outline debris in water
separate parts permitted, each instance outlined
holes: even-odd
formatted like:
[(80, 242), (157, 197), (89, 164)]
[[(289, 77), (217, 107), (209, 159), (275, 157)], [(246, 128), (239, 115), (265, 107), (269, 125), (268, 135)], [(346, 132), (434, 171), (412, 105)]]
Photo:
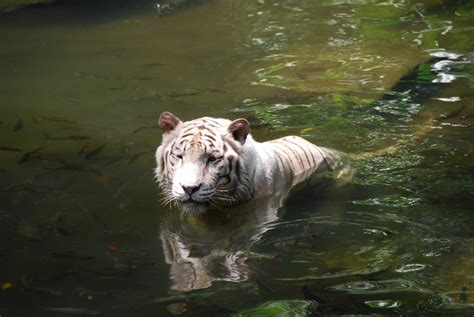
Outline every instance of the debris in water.
[(46, 116), (39, 116), (35, 115), (34, 117), (33, 115), (33, 120), (37, 123), (42, 120), (50, 121), (54, 122), (63, 123), (76, 123), (76, 121), (62, 118), (61, 117), (51, 116), (50, 117)]
[(51, 275), (41, 279), (42, 282), (50, 282), (60, 280), (67, 277), (78, 273), (77, 268), (74, 267), (73, 269)]
[(63, 226), (64, 219), (64, 215), (61, 213), (57, 213), (52, 220), (45, 224), (45, 228), (50, 231), (52, 231), (57, 235), (68, 237), (70, 236), (70, 234)]
[(38, 287), (34, 286), (27, 290), (29, 290), (37, 293), (41, 293), (50, 295), (55, 296), (59, 296), (63, 294), (63, 292), (59, 290), (55, 290), (50, 288), (42, 287)]
[(33, 286), (33, 278), (32, 276), (28, 274), (24, 274), (21, 278), (21, 284), (23, 285), (23, 289), (26, 291), (31, 291), (39, 293), (42, 293), (50, 295), (57, 296), (61, 295), (64, 293), (62, 291), (56, 290), (50, 288)]
[(144, 151), (143, 151), (136, 154), (130, 157), (130, 158), (127, 163), (129, 165), (131, 164), (137, 159), (141, 156), (148, 153), (156, 151), (154, 150), (156, 149), (152, 149)]
[(224, 90), (213, 88), (202, 88), (198, 89), (198, 90), (202, 91), (216, 93), (224, 94), (228, 93)]
[(21, 277), (21, 281), (22, 285), (26, 288), (31, 288), (32, 284), (33, 278), (30, 274), (23, 274)]
[(56, 225), (54, 228), (56, 234), (59, 235), (67, 237), (70, 237), (71, 235), (67, 230), (61, 227)]
[(38, 154), (31, 157), (38, 159), (43, 162), (52, 162), (61, 164), (66, 165), (67, 163), (65, 160), (65, 159), (57, 157), (44, 155), (42, 154)]
[(120, 186), (116, 191), (114, 195), (115, 198), (118, 198), (124, 190), (128, 187), (129, 183), (130, 182), (126, 182)]
[(88, 309), (84, 308), (72, 307), (39, 307), (43, 310), (44, 310), (57, 313), (68, 314), (74, 315), (89, 316), (95, 316), (100, 314), (100, 312), (98, 311)]
[(151, 124), (147, 125), (141, 126), (135, 129), (130, 133), (133, 133), (131, 134), (136, 133), (145, 129), (158, 128), (159, 128), (159, 125), (157, 124)]
[(19, 184), (15, 184), (7, 186), (0, 190), (1, 191), (8, 192), (6, 191), (15, 192), (29, 192), (41, 194), (46, 194), (65, 195), (66, 193), (62, 191), (58, 190), (51, 189), (44, 187), (42, 187), (25, 182), (23, 182)]
[(5, 146), (0, 146), (0, 151), (4, 151), (17, 152), (23, 152), (23, 150), (18, 148), (11, 147)]
[(120, 156), (112, 158), (105, 163), (104, 162), (104, 166), (108, 166), (116, 163), (122, 160), (124, 160), (124, 158)]
[(203, 93), (203, 91), (201, 91), (191, 90), (189, 89), (182, 92), (172, 92), (167, 94), (168, 97), (173, 98), (186, 97), (199, 95)]
[(62, 170), (66, 170), (80, 172), (88, 174), (92, 174), (98, 176), (102, 176), (103, 174), (100, 170), (90, 167), (80, 165), (72, 164), (65, 164), (65, 165), (58, 167), (50, 169), (51, 171)]
[(132, 264), (124, 263), (116, 263), (118, 264), (114, 264), (113, 269), (114, 269), (116, 273), (120, 274), (121, 273), (127, 273), (134, 272), (137, 268), (137, 266)]
[(94, 296), (99, 295), (112, 295), (112, 293), (108, 292), (104, 292), (91, 290), (79, 287), (76, 289), (80, 297), (81, 296), (86, 296), (90, 301)]
[(144, 252), (134, 250), (130, 250), (120, 249), (115, 245), (114, 244), (110, 244), (108, 245), (107, 246), (107, 251), (111, 253), (119, 254), (125, 256), (141, 256), (148, 255)]
[(255, 282), (259, 289), (263, 289), (265, 292), (271, 296), (276, 296), (275, 292), (261, 280), (255, 277), (254, 278)]
[(96, 214), (90, 211), (81, 200), (77, 198), (72, 195), (70, 195), (73, 200), (78, 206), (82, 211), (89, 215), (93, 218), (100, 224), (101, 224), (105, 232), (109, 232), (109, 231), (105, 222)]
[(23, 121), (20, 119), (19, 119), (13, 128), (13, 131), (17, 132), (18, 131), (22, 129), (23, 127)]
[(439, 119), (445, 120), (447, 119), (451, 119), (457, 117), (465, 108), (465, 106), (463, 106), (458, 109), (453, 111), (446, 114), (441, 115)]
[(302, 289), (303, 295), (306, 300), (308, 300), (321, 304), (326, 302), (319, 297), (313, 294), (313, 293), (307, 284), (305, 284)]
[(77, 254), (73, 251), (64, 251), (62, 252), (51, 252), (50, 255), (55, 258), (69, 259), (74, 260), (93, 260), (96, 258), (92, 256), (83, 255), (79, 255)]
[(40, 241), (42, 240), (39, 232), (38, 227), (28, 222), (26, 222), (22, 220), (18, 225), (18, 229), (17, 233), (24, 238), (25, 238), (32, 241)]
[(40, 152), (41, 150), (45, 148), (45, 146), (44, 146), (37, 148), (31, 151), (26, 153), (19, 159), (18, 164), (22, 164), (29, 160), (31, 156), (37, 156)]
[(174, 303), (170, 304), (166, 307), (169, 312), (173, 315), (178, 315), (182, 314), (187, 311), (186, 307), (186, 303)]
[(102, 175), (98, 175), (90, 178), (91, 182), (96, 183), (94, 184), (106, 185), (108, 182), (108, 180), (106, 176)]
[(101, 146), (98, 147), (85, 155), (85, 160), (90, 160), (96, 157), (101, 153), (108, 143), (107, 141), (106, 143)]
[(305, 128), (300, 131), (300, 134), (304, 134), (312, 132), (318, 128), (312, 127), (308, 127), (310, 128)]
[(46, 140), (84, 140), (91, 139), (91, 137), (78, 135), (73, 135), (61, 137), (53, 137), (46, 133), (44, 133), (44, 136)]
[(459, 295), (459, 299), (460, 301), (465, 303), (466, 301), (467, 303), (468, 297), (468, 289), (465, 285), (464, 287), (462, 287)]
[(90, 148), (91, 144), (92, 143), (88, 142), (84, 144), (80, 149), (78, 153), (79, 156), (85, 155), (84, 154), (86, 151), (87, 150)]

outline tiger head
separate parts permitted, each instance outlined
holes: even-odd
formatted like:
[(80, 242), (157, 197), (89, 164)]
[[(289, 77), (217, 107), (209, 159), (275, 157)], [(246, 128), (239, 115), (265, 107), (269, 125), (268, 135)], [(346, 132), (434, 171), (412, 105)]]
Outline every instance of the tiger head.
[(249, 132), (250, 128), (248, 121), (244, 119), (230, 120), (205, 117), (189, 121), (183, 122), (170, 112), (163, 112), (159, 119), (159, 125), (163, 133), (162, 143), (156, 151), (156, 166), (155, 173), (164, 194), (164, 202), (176, 202), (185, 213), (198, 213), (203, 212), (212, 206), (217, 207), (229, 205), (249, 199), (251, 195), (250, 182), (246, 172), (252, 152)]

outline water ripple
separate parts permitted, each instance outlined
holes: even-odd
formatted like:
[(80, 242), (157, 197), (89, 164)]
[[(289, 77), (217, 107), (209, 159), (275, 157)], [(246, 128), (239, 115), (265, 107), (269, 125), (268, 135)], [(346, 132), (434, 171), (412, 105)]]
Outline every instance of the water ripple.
[(372, 281), (360, 281), (350, 282), (329, 287), (328, 289), (332, 291), (352, 293), (353, 294), (376, 294), (396, 292), (407, 291), (421, 291), (422, 289), (418, 287), (413, 283), (407, 280), (401, 279), (392, 279), (394, 280)]
[(351, 202), (357, 205), (380, 206), (394, 207), (405, 208), (410, 207), (418, 205), (422, 202), (422, 199), (415, 197), (406, 197), (399, 195), (391, 195), (387, 196), (381, 197), (376, 197), (363, 200), (355, 200)]
[(402, 302), (401, 301), (393, 300), (374, 300), (370, 301), (365, 301), (365, 304), (373, 308), (397, 308), (401, 306), (402, 304)]
[(415, 263), (411, 264), (408, 264), (396, 269), (396, 272), (402, 273), (419, 271), (425, 269), (426, 267), (426, 265), (422, 264)]

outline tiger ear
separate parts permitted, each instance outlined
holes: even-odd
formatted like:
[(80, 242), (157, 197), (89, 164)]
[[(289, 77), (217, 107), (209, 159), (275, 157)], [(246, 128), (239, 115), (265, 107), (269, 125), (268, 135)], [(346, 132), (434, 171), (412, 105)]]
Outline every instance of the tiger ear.
[(245, 119), (241, 118), (235, 120), (229, 125), (228, 130), (233, 136), (235, 140), (239, 141), (242, 144), (244, 144), (248, 135), (250, 132), (250, 125), (248, 121)]
[(171, 113), (164, 111), (166, 112), (162, 112), (159, 118), (159, 125), (163, 133), (167, 133), (175, 129), (182, 121), (177, 117)]

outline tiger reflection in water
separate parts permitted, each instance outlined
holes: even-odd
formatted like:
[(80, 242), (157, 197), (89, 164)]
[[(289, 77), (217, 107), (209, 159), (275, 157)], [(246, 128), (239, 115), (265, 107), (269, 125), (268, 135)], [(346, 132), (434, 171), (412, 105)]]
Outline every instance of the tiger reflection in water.
[[(159, 124), (163, 132), (162, 144), (157, 149), (155, 174), (167, 202), (175, 203), (180, 210), (181, 217), (170, 217), (163, 226), (161, 236), (166, 261), (170, 266), (171, 290), (180, 292), (209, 287), (215, 280), (242, 281), (248, 279), (249, 272), (246, 266), (249, 247), (270, 229), (270, 224), (278, 220), (277, 212), (293, 186), (327, 172), (332, 172), (335, 179), (349, 175), (350, 168), (343, 163), (343, 153), (317, 146), (297, 136), (289, 136), (261, 143), (254, 140), (250, 133), (250, 126), (246, 119), (229, 120), (206, 117), (184, 122), (168, 111), (160, 115)], [(219, 217), (221, 222), (212, 222)]]

